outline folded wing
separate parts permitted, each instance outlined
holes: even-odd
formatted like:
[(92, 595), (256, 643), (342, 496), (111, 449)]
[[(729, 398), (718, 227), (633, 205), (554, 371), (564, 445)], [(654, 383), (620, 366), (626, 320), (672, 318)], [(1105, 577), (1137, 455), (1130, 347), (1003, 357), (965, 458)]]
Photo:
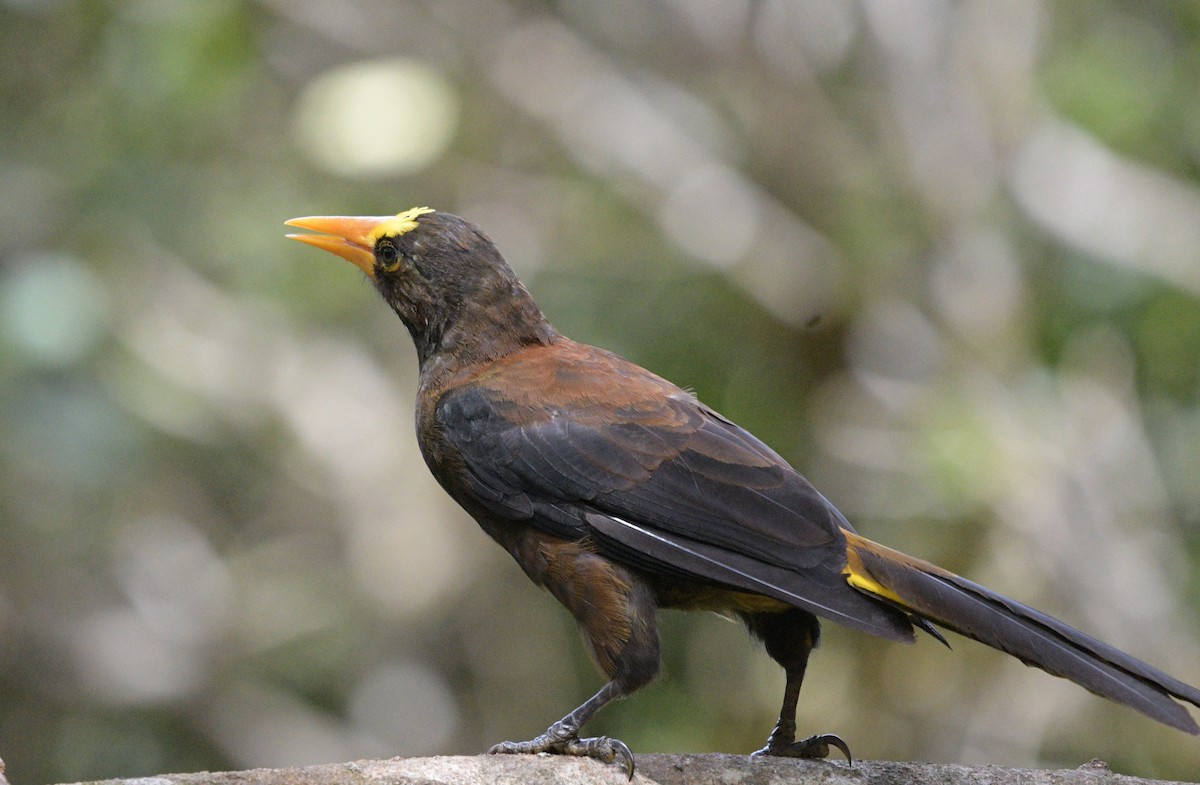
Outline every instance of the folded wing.
[(446, 393), (437, 409), (444, 436), (460, 454), (473, 495), (498, 517), (529, 522), (540, 529), (568, 539), (590, 538), (605, 555), (645, 572), (688, 576), (743, 591), (766, 595), (852, 627), (893, 639), (912, 640), (912, 628), (905, 614), (848, 586), (842, 573), (846, 563), (845, 519), (800, 475), (756, 438), (675, 388), (663, 390), (657, 377), (649, 377), (646, 397), (623, 407), (588, 406), (585, 391), (552, 409), (519, 403), (513, 396), (479, 384)]

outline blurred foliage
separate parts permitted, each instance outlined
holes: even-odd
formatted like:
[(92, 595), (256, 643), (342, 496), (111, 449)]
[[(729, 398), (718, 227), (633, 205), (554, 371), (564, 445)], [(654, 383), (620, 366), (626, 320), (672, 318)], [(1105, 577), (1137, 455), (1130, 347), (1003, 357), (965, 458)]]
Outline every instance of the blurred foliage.
[[(423, 203), (465, 215), (490, 233), (563, 332), (620, 352), (695, 391), (788, 456), (870, 536), (941, 563), (1059, 615), (1195, 684), (1200, 682), (1200, 257), (1200, 4), (1171, 2), (983, 2), (842, 0), (311, 2), (8, 0), (0, 4), (0, 753), (21, 785), (185, 770), (280, 765), (398, 754), (467, 753), (539, 732), (600, 685), (568, 617), (446, 500), (421, 465), (410, 429), (416, 362), (403, 329), (351, 267), (282, 239), (284, 219), (313, 213), (386, 214)], [(842, 733), (859, 756), (1072, 767), (1097, 755), (1125, 773), (1186, 779), (1200, 770), (1196, 741), (968, 642), (900, 648), (829, 626), (801, 698), (801, 729)], [(665, 677), (588, 728), (621, 737), (637, 751), (749, 751), (761, 745), (775, 718), (783, 677), (735, 624), (666, 613)]]

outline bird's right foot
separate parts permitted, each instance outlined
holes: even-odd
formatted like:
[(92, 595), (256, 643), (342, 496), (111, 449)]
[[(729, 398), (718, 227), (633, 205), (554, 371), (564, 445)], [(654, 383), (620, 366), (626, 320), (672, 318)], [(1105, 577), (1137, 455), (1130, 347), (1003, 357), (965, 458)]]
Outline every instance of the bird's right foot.
[(488, 754), (537, 754), (542, 753), (574, 756), (591, 758), (606, 764), (616, 763), (623, 768), (628, 779), (632, 780), (634, 771), (634, 757), (628, 746), (619, 740), (604, 736), (585, 738), (579, 738), (577, 729), (571, 729), (556, 723), (543, 734), (529, 741), (519, 742), (506, 741), (496, 744), (488, 750)]
[(757, 756), (773, 756), (812, 759), (823, 759), (828, 757), (831, 747), (837, 748), (844, 754), (849, 764), (853, 764), (852, 756), (847, 743), (835, 734), (818, 734), (799, 741), (777, 740), (773, 734), (767, 746), (753, 754)]

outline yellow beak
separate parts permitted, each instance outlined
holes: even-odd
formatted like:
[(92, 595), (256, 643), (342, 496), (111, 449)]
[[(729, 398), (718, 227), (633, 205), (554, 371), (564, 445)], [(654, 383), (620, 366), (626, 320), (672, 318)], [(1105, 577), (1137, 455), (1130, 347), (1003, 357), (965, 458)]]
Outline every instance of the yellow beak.
[(340, 256), (358, 267), (369, 276), (374, 278), (374, 260), (372, 231), (385, 222), (394, 220), (395, 216), (348, 217), (344, 216), (312, 216), (287, 220), (284, 225), (315, 231), (321, 234), (287, 234), (288, 238), (300, 241)]

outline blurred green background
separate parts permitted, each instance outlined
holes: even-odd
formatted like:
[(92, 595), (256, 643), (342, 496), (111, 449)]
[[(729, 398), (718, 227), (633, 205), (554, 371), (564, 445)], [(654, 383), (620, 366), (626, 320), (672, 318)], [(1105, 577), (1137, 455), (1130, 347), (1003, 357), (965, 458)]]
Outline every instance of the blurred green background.
[[(328, 762), (375, 756), (471, 753), (536, 734), (600, 686), (568, 616), (441, 494), (418, 457), (412, 433), (415, 357), (404, 329), (352, 266), (282, 238), (285, 218), (311, 214), (386, 214), (424, 204), (468, 216), (495, 239), (556, 325), (571, 337), (611, 348), (683, 385), (778, 448), (867, 534), (1047, 609), (1194, 684), (1200, 680), (1200, 3), (1176, 2), (946, 2), (942, 0), (664, 0), (264, 2), (0, 0), (0, 753), (17, 785), (162, 772)], [(1192, 779), (1200, 769), (1198, 741), (960, 638), (901, 647), (828, 625), (801, 698), (801, 732), (838, 731), (861, 757), (1072, 767), (1097, 755), (1128, 774)], [(664, 613), (665, 677), (602, 715), (589, 730), (620, 736), (636, 751), (753, 751), (775, 722), (783, 675), (738, 627), (713, 616)]]

